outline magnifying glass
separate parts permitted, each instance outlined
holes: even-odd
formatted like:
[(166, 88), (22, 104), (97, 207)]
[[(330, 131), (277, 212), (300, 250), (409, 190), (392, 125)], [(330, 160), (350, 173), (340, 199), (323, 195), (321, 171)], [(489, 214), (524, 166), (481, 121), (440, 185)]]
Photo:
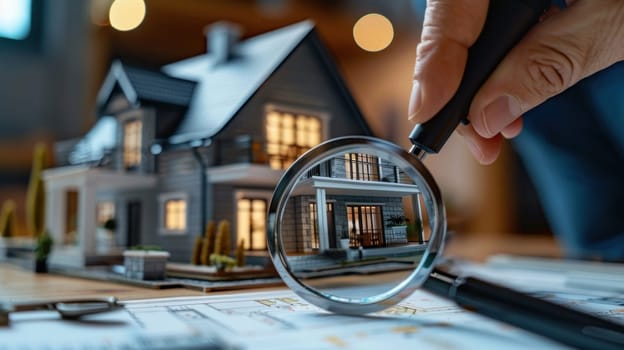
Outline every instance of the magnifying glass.
[(449, 299), (471, 310), (580, 348), (622, 348), (624, 344), (624, 327), (602, 319), (560, 306), (472, 277), (458, 277), (435, 265), (442, 255), (446, 226), (445, 210), (440, 191), (432, 176), (422, 162), (425, 155), (438, 152), (456, 127), (466, 115), (471, 101), (478, 89), (503, 57), (539, 18), (550, 5), (550, 1), (534, 0), (491, 0), (485, 25), (477, 42), (471, 47), (464, 76), (456, 94), (444, 108), (431, 121), (416, 126), (409, 137), (413, 145), (409, 152), (392, 143), (375, 138), (362, 136), (344, 137), (327, 141), (308, 151), (288, 168), (276, 187), (268, 212), (268, 248), (275, 267), (286, 284), (301, 297), (313, 304), (333, 312), (356, 315), (379, 311), (396, 304), (419, 288)]

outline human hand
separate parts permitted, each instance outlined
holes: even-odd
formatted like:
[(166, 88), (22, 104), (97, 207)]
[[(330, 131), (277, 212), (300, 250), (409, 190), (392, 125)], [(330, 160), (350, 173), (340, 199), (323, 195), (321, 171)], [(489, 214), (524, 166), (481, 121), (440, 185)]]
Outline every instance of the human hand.
[[(624, 0), (578, 0), (563, 10), (552, 9), (506, 56), (474, 97), (467, 117), (472, 122), (468, 125), (460, 125), (456, 130), (463, 136), (470, 151), (481, 164), (491, 164), (500, 152), (503, 138), (513, 138), (522, 131), (522, 114), (573, 85), (580, 80), (617, 62), (624, 59)], [(427, 4), (420, 43), (417, 48), (417, 56), (409, 112), (410, 120), (422, 123), (433, 117), (453, 95), (458, 88), (467, 59), (468, 49), (476, 40), (483, 26), (487, 12), (488, 0), (430, 0)]]

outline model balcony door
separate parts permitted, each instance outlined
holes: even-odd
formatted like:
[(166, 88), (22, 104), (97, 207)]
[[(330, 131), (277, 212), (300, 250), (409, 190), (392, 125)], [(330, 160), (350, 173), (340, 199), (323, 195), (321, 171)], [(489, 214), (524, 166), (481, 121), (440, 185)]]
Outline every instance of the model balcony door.
[(347, 212), (348, 227), (350, 235), (350, 246), (369, 248), (370, 247), (380, 247), (384, 245), (384, 239), (382, 207), (378, 205), (347, 205)]
[(135, 119), (133, 120), (125, 121), (123, 129), (124, 136), (123, 149), (123, 161), (124, 167), (128, 170), (138, 169), (140, 167), (142, 156), (142, 124), (141, 120)]
[(267, 248), (266, 241), (266, 219), (267, 201), (264, 199), (246, 198), (242, 198), (237, 200), (237, 234), (238, 240), (244, 239), (244, 246), (246, 250), (264, 250)]

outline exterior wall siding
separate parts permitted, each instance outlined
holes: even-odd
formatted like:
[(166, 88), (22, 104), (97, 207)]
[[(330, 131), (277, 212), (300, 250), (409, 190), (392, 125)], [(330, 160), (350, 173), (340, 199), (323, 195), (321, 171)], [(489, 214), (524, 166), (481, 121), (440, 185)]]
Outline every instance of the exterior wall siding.
[[(162, 153), (157, 158), (159, 173), (157, 192), (154, 199), (155, 203), (155, 210), (152, 219), (156, 224), (151, 232), (146, 232), (145, 244), (156, 244), (170, 252), (172, 261), (189, 261), (193, 244), (196, 237), (204, 232), (201, 222), (201, 169), (191, 150), (176, 150)], [(158, 196), (166, 193), (185, 193), (187, 197), (187, 231), (183, 234), (164, 234), (161, 230), (164, 218)]]

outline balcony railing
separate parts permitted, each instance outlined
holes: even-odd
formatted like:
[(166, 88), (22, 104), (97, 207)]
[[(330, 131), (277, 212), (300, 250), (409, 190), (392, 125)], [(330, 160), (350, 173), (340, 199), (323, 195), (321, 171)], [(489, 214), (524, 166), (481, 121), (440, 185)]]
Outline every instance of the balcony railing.
[(245, 163), (271, 165), (278, 168), (286, 168), (309, 148), (295, 145), (272, 145), (279, 151), (274, 154), (268, 152), (267, 142), (256, 140), (247, 134), (234, 139), (226, 140), (220, 140), (217, 145), (215, 165), (223, 165)]

